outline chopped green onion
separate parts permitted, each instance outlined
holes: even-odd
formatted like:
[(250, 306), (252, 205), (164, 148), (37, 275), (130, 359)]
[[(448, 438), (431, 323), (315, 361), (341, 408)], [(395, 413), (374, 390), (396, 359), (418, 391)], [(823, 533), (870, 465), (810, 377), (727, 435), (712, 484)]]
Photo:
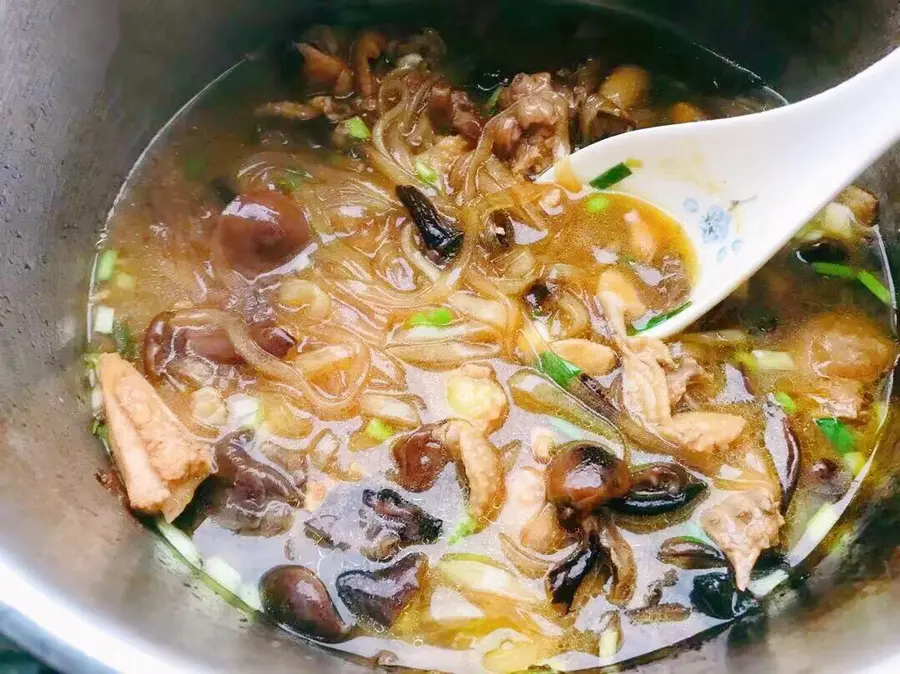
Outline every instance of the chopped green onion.
[(692, 302), (690, 300), (668, 312), (652, 317), (640, 328), (634, 328), (629, 332), (632, 334), (638, 334), (655, 327), (677, 315), (691, 306)]
[(94, 369), (97, 367), (100, 357), (103, 353), (92, 352), (90, 353), (86, 353), (82, 355), (83, 360), (87, 367)]
[(744, 351), (740, 351), (735, 354), (734, 357), (735, 362), (743, 366), (750, 371), (754, 371), (758, 370), (758, 363), (751, 353)]
[(422, 181), (433, 186), (437, 185), (438, 181), (438, 175), (436, 171), (427, 164), (417, 159), (415, 166), (417, 174)]
[(485, 109), (489, 112), (493, 112), (498, 102), (499, 97), (502, 92), (504, 88), (502, 85), (498, 85), (491, 93), (484, 105)]
[(242, 579), (240, 573), (232, 566), (220, 557), (214, 556), (203, 560), (203, 569), (209, 578), (231, 594), (237, 596), (242, 586)]
[(346, 125), (348, 133), (354, 138), (364, 141), (371, 139), (371, 132), (363, 120), (359, 116), (355, 116), (346, 120)]
[(93, 328), (95, 332), (102, 334), (110, 334), (113, 332), (115, 319), (115, 309), (111, 307), (101, 305), (94, 308), (94, 323)]
[(806, 531), (804, 534), (804, 538), (808, 537), (815, 541), (819, 541), (824, 538), (839, 519), (840, 512), (830, 503), (826, 503), (820, 507), (812, 517), (807, 522)]
[(130, 274), (123, 272), (117, 272), (114, 277), (114, 283), (117, 288), (127, 291), (131, 291), (135, 289), (136, 285), (136, 278)]
[(615, 656), (620, 647), (620, 632), (613, 627), (608, 627), (602, 631), (598, 644), (598, 656), (601, 661), (609, 659)]
[(478, 527), (478, 522), (471, 515), (467, 515), (466, 518), (459, 522), (453, 529), (448, 538), (448, 544), (452, 546), (464, 538), (475, 533)]
[(263, 408), (260, 402), (256, 397), (244, 394), (233, 394), (227, 399), (226, 403), (228, 410), (229, 422), (234, 424), (243, 428), (258, 429), (262, 424), (264, 419)]
[(782, 407), (786, 414), (791, 415), (797, 412), (798, 408), (797, 404), (790, 395), (781, 391), (779, 391), (774, 394), (775, 401)]
[(598, 190), (604, 190), (632, 175), (632, 170), (624, 163), (619, 163), (590, 181), (591, 186)]
[(887, 287), (870, 272), (864, 270), (859, 272), (857, 279), (884, 304), (890, 306), (892, 305), (892, 296)]
[(793, 359), (789, 353), (780, 351), (760, 350), (753, 350), (751, 353), (756, 362), (759, 369), (767, 371), (790, 371), (795, 369), (795, 364)]
[(563, 388), (566, 389), (573, 380), (581, 375), (583, 370), (572, 363), (568, 361), (551, 351), (548, 350), (541, 353), (539, 359), (539, 367), (540, 371), (547, 375), (556, 383)]
[(856, 443), (854, 434), (846, 425), (836, 418), (822, 418), (815, 421), (816, 424), (826, 437), (830, 443), (841, 455), (845, 455), (855, 451)]
[(95, 277), (97, 281), (104, 282), (110, 280), (113, 275), (118, 256), (118, 251), (113, 249), (109, 249), (102, 252), (97, 261)]
[(814, 262), (810, 265), (816, 273), (827, 276), (837, 277), (851, 279), (855, 279), (859, 276), (856, 270), (846, 265), (836, 263), (820, 262)]
[(392, 436), (394, 435), (395, 431), (391, 426), (381, 419), (377, 418), (373, 418), (367, 424), (364, 431), (369, 437), (378, 442), (384, 442)]
[(627, 167), (631, 169), (635, 169), (642, 168), (644, 164), (642, 160), (634, 158), (627, 158), (624, 163)]
[(252, 609), (259, 612), (263, 610), (261, 598), (257, 585), (253, 583), (243, 583), (237, 595), (239, 599)]
[(596, 194), (586, 198), (584, 206), (586, 211), (591, 214), (600, 213), (609, 207), (610, 203), (609, 199), (605, 196), (601, 194)]
[(134, 360), (138, 358), (139, 354), (138, 345), (130, 328), (124, 320), (119, 319), (114, 321), (113, 328), (111, 333), (118, 353), (127, 360)]
[(867, 461), (865, 455), (857, 451), (853, 451), (843, 455), (843, 458), (845, 463), (854, 476), (859, 476)]
[(428, 312), (419, 312), (409, 317), (405, 323), (407, 327), (427, 326), (438, 327), (443, 327), (449, 325), (452, 321), (454, 317), (453, 313), (445, 307), (442, 307)]
[(892, 306), (892, 295), (889, 289), (873, 274), (869, 271), (865, 270), (858, 270), (846, 265), (833, 263), (819, 262), (815, 262), (811, 264), (812, 269), (822, 275), (850, 279), (856, 279), (884, 304)]
[(109, 433), (107, 425), (98, 419), (96, 418), (92, 421), (91, 432), (105, 443), (109, 443)]
[(184, 532), (171, 523), (166, 522), (164, 518), (158, 517), (156, 520), (156, 525), (159, 532), (162, 536), (188, 563), (197, 568), (202, 568), (203, 564), (201, 554), (192, 539)]

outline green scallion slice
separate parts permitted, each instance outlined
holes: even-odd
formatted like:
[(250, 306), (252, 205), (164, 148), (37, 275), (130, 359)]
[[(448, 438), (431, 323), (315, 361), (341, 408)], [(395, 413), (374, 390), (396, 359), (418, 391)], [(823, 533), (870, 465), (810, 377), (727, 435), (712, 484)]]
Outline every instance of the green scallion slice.
[(112, 277), (114, 273), (116, 264), (118, 257), (118, 251), (114, 249), (109, 249), (103, 251), (100, 255), (97, 262), (95, 276), (96, 280), (102, 282), (109, 281)]
[(652, 328), (657, 326), (682, 312), (691, 306), (692, 302), (690, 300), (668, 312), (652, 317), (642, 326), (638, 328), (636, 327), (629, 331), (632, 334), (639, 334)]
[(498, 85), (498, 86), (494, 88), (484, 105), (486, 112), (492, 113), (496, 107), (499, 97), (502, 92), (504, 88), (502, 85)]
[(539, 367), (540, 371), (547, 375), (556, 383), (563, 388), (567, 389), (570, 383), (582, 374), (582, 369), (553, 352), (548, 350), (541, 353), (539, 359)]
[(755, 360), (759, 369), (766, 371), (790, 371), (795, 369), (795, 363), (792, 357), (789, 353), (781, 351), (761, 350), (754, 350), (750, 353)]
[(426, 163), (417, 160), (415, 166), (418, 177), (427, 184), (434, 186), (438, 183), (438, 173)]
[(856, 441), (854, 433), (844, 423), (834, 417), (817, 419), (815, 423), (832, 445), (841, 455), (845, 455), (855, 451), (856, 445)]
[(473, 534), (477, 531), (478, 525), (477, 520), (470, 515), (467, 515), (466, 518), (458, 523), (451, 532), (448, 538), (448, 544), (453, 545), (460, 541), (460, 540)]
[(892, 306), (892, 297), (891, 293), (887, 287), (870, 272), (865, 270), (859, 272), (857, 278), (869, 291), (883, 303), (888, 306)]
[(448, 309), (443, 307), (427, 312), (419, 312), (409, 317), (405, 323), (407, 327), (427, 326), (436, 327), (444, 327), (450, 324), (454, 317), (453, 313)]
[(619, 163), (590, 181), (591, 186), (598, 190), (604, 190), (632, 175), (632, 170), (624, 163)]
[(595, 194), (585, 199), (584, 207), (587, 212), (591, 214), (596, 214), (605, 210), (609, 207), (610, 203), (609, 199), (605, 196), (601, 194)]
[(129, 291), (135, 290), (136, 284), (136, 280), (133, 275), (123, 272), (117, 272), (114, 276), (113, 282), (116, 287), (122, 290)]
[(810, 265), (816, 273), (827, 276), (851, 279), (856, 279), (858, 275), (857, 271), (853, 268), (843, 264), (823, 262), (814, 262)]
[(782, 408), (786, 414), (791, 415), (797, 412), (798, 406), (792, 397), (788, 394), (779, 390), (773, 396), (775, 400)]
[(139, 355), (139, 351), (137, 343), (133, 334), (127, 322), (121, 319), (115, 319), (111, 334), (117, 351), (121, 356), (127, 360), (136, 360)]
[(378, 442), (383, 442), (385, 441), (395, 434), (395, 431), (391, 426), (381, 419), (377, 418), (373, 418), (367, 424), (364, 431), (370, 438)]
[(350, 136), (358, 140), (365, 141), (371, 139), (371, 132), (361, 117), (356, 116), (346, 120), (346, 127)]

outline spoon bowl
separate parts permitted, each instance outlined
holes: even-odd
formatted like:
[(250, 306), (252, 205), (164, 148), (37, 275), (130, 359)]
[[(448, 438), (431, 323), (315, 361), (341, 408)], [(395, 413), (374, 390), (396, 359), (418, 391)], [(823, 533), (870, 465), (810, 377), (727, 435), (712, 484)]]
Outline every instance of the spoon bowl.
[[(581, 149), (569, 157), (573, 172), (583, 183), (636, 196), (665, 211), (682, 226), (696, 253), (697, 270), (688, 302), (642, 334), (664, 338), (681, 331), (719, 303), (756, 272), (811, 220), (826, 204), (900, 138), (900, 48), (855, 77), (830, 90), (795, 104), (746, 116), (657, 127), (614, 136)], [(540, 177), (539, 182), (554, 181), (555, 166)]]

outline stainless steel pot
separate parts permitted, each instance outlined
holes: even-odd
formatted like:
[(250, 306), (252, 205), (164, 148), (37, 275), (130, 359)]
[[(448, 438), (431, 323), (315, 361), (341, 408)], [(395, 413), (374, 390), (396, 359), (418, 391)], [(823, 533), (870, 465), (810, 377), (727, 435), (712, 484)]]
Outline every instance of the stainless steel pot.
[[(88, 429), (86, 406), (78, 402), (86, 276), (92, 244), (123, 178), (156, 130), (200, 87), (254, 46), (307, 20), (314, 3), (291, 0), (54, 0), (0, 0), (0, 603), (0, 629), (56, 667), (68, 671), (190, 671), (351, 672), (365, 669), (244, 617), (197, 580), (175, 554), (136, 521), (94, 477), (106, 460)], [(642, 665), (645, 672), (689, 671), (795, 672), (900, 671), (900, 640), (893, 626), (900, 616), (900, 555), (900, 504), (895, 495), (894, 432), (878, 454), (883, 467), (859, 507), (862, 525), (832, 539), (825, 552), (757, 617), (702, 640), (686, 653)], [(763, 74), (789, 97), (801, 97), (840, 80), (900, 44), (900, 5), (895, 1), (740, 0), (684, 1), (617, 2), (619, 9), (672, 22), (689, 35)], [(896, 151), (868, 174), (866, 181), (882, 197), (882, 215), (892, 259), (897, 255), (900, 155)], [(502, 11), (538, 11), (522, 0), (499, 4)], [(352, 2), (359, 9), (388, 2)]]

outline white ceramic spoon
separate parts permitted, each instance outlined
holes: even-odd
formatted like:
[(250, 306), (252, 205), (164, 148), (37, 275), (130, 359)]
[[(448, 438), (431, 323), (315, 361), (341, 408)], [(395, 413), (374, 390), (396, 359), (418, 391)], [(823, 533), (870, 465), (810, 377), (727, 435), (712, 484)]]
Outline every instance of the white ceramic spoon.
[[(661, 208), (682, 225), (696, 252), (698, 268), (689, 303), (681, 311), (643, 333), (661, 338), (677, 333), (706, 313), (757, 271), (836, 195), (900, 138), (900, 48), (860, 74), (832, 89), (795, 104), (748, 116), (657, 127), (614, 136), (579, 150), (570, 157), (572, 169), (585, 184), (621, 163), (633, 167), (630, 175), (609, 189), (637, 196)], [(553, 168), (539, 178), (540, 183), (554, 180)]]

